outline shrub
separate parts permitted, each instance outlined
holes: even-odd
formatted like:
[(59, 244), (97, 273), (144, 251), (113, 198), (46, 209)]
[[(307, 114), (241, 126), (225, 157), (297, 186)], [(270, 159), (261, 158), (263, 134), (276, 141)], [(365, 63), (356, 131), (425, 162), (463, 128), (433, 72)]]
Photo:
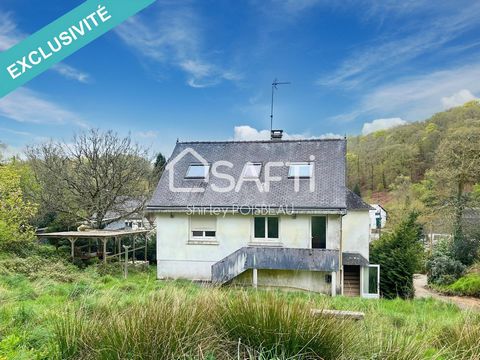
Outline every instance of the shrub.
[(452, 252), (451, 241), (446, 239), (436, 244), (430, 257), (427, 261), (426, 264), (428, 279), (429, 284), (442, 285), (447, 285), (452, 283), (462, 276), (465, 270), (465, 266), (459, 261), (454, 258)]
[(420, 225), (416, 222), (418, 215), (415, 213), (411, 213), (393, 231), (382, 236), (379, 240), (372, 242), (370, 253), (370, 261), (381, 265), (380, 290), (383, 297), (390, 298), (400, 297), (403, 298), (412, 298), (414, 294), (413, 281), (413, 275), (420, 266), (423, 255), (423, 247), (420, 241), (422, 232)]
[(29, 279), (32, 280), (47, 278), (57, 281), (64, 282), (71, 282), (75, 280), (76, 276), (76, 269), (73, 265), (68, 265), (60, 261), (53, 262), (49, 259), (45, 259), (37, 256), (33, 256), (26, 258), (21, 258), (13, 257), (13, 258), (0, 261), (0, 274), (7, 275), (13, 275), (18, 274), (23, 275)]
[(440, 255), (433, 256), (427, 261), (428, 281), (430, 283), (438, 285), (446, 285), (450, 284), (454, 282), (462, 276), (465, 270), (465, 266), (460, 262), (446, 255), (438, 254)]

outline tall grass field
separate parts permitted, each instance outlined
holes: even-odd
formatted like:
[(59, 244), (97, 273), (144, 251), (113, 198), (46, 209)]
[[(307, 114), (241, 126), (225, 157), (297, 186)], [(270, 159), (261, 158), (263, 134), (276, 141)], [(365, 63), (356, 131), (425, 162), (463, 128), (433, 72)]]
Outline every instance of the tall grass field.
[[(463, 312), (454, 306), (433, 300), (372, 300), (338, 297), (333, 298), (313, 293), (233, 288), (216, 288), (183, 281), (156, 281), (154, 268), (143, 271), (131, 271), (127, 281), (113, 272), (109, 275), (93, 266), (81, 271), (64, 265), (58, 265), (57, 273), (51, 272), (36, 276), (23, 265), (0, 265), (0, 359), (243, 359), (480, 359), (480, 315)], [(310, 309), (337, 309), (363, 311), (366, 315), (363, 321), (344, 320), (325, 316), (313, 316)]]

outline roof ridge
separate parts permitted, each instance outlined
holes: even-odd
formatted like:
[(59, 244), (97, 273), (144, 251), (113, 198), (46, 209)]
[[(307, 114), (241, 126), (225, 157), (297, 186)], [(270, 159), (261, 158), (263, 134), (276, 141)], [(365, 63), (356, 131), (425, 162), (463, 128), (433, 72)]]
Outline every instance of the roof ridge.
[(269, 143), (302, 142), (312, 142), (335, 141), (346, 141), (346, 138), (327, 138), (325, 139), (292, 139), (270, 140), (236, 140), (202, 141), (178, 141), (177, 144), (224, 144), (245, 143)]

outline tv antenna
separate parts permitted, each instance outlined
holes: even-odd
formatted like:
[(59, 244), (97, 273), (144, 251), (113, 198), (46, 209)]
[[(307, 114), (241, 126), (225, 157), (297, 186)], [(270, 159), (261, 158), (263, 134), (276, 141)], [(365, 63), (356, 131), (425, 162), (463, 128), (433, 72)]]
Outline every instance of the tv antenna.
[(270, 128), (272, 132), (273, 128), (273, 119), (274, 101), (274, 94), (275, 90), (278, 90), (277, 86), (279, 85), (283, 85), (292, 84), (289, 82), (279, 82), (277, 78), (275, 78), (272, 83), (271, 103), (271, 112), (270, 117), (271, 123), (271, 127)]

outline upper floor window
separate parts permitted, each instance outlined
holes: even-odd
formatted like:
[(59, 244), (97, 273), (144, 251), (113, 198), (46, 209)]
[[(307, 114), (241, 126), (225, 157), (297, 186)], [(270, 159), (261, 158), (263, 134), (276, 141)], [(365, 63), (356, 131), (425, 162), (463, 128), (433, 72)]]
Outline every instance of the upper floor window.
[(261, 170), (262, 164), (260, 163), (248, 163), (245, 165), (244, 172), (244, 178), (259, 178)]
[(290, 163), (288, 177), (291, 178), (311, 178), (313, 174), (313, 165), (312, 163), (304, 162), (299, 162), (297, 163)]
[(254, 238), (259, 239), (278, 239), (279, 235), (278, 222), (278, 217), (254, 217)]
[(193, 164), (191, 165), (190, 165), (185, 176), (185, 178), (199, 179), (203, 179), (207, 177), (209, 170), (210, 166), (209, 165), (201, 164)]

